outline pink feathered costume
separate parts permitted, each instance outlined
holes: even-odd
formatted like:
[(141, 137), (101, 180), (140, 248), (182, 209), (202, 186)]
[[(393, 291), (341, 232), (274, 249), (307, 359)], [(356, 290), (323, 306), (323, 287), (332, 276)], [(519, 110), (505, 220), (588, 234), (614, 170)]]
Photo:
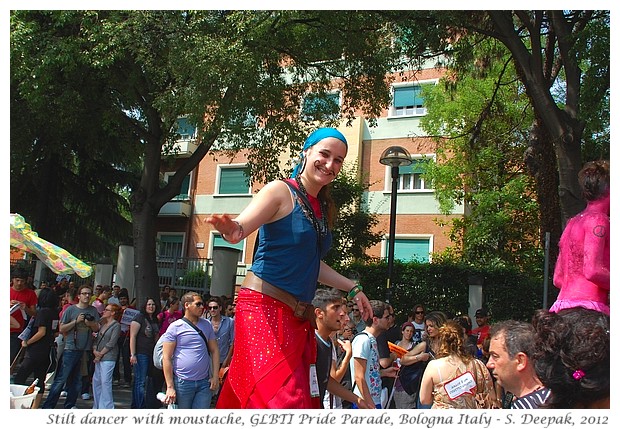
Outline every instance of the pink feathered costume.
[(609, 299), (610, 283), (610, 236), (609, 232), (610, 224), (610, 194), (608, 193), (605, 197), (589, 202), (585, 210), (580, 213), (569, 221), (561, 237), (559, 244), (559, 254), (554, 274), (554, 285), (560, 289), (559, 296), (549, 311), (556, 312), (566, 308), (581, 307), (598, 311), (610, 315)]

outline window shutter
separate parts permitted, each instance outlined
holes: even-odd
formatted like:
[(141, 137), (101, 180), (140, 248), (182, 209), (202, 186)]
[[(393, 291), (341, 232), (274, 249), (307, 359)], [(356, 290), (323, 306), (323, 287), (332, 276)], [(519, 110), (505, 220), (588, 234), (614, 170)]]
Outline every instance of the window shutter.
[(222, 168), (220, 172), (219, 194), (249, 194), (249, 186), (245, 168)]
[(424, 99), (421, 95), (421, 86), (417, 85), (413, 85), (415, 86), (397, 87), (394, 88), (394, 108), (400, 108), (410, 106), (423, 106), (424, 102)]
[(429, 262), (429, 239), (396, 239), (394, 243), (394, 258), (405, 261), (411, 260), (413, 259), (422, 262)]

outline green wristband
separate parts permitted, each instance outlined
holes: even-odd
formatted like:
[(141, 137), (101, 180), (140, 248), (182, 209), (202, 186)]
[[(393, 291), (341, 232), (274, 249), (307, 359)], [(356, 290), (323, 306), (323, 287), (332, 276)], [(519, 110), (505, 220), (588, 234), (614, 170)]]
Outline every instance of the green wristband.
[(357, 294), (363, 291), (363, 289), (361, 285), (357, 284), (348, 292), (347, 297), (350, 300)]

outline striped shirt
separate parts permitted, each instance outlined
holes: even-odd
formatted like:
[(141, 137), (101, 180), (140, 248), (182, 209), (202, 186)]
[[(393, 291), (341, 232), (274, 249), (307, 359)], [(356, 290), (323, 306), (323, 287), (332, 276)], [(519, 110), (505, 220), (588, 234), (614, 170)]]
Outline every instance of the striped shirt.
[(512, 404), (511, 409), (536, 409), (540, 407), (540, 405), (544, 403), (548, 397), (550, 393), (549, 389), (543, 387), (515, 400)]

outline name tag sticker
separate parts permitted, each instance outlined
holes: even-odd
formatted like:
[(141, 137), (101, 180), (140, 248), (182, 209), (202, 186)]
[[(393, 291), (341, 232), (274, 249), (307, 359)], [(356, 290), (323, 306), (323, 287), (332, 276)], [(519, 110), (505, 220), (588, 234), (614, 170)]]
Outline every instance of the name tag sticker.
[(319, 397), (320, 394), (319, 390), (318, 379), (316, 370), (316, 366), (317, 365), (313, 364), (310, 367), (310, 391), (311, 397)]
[(449, 399), (453, 400), (463, 395), (468, 393), (474, 396), (477, 384), (471, 372), (468, 371), (463, 374), (449, 381), (444, 384), (444, 388), (449, 398)]

